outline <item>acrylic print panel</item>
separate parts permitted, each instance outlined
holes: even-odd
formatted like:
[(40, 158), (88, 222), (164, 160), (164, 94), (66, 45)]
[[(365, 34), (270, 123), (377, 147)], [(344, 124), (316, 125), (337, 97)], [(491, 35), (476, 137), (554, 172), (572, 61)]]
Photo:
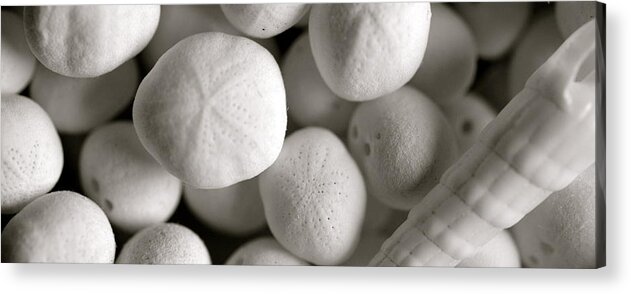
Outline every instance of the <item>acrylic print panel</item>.
[(2, 262), (263, 265), (597, 268), (604, 265), (604, 160), (603, 141), (604, 37), (604, 5), (596, 2), (406, 3), (216, 5), (119, 5), (2, 7)]

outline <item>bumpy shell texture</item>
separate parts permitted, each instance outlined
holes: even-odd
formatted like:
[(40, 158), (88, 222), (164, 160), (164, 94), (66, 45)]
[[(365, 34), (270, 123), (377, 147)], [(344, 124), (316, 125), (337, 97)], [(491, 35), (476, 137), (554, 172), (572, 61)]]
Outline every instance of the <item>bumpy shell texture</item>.
[(199, 188), (223, 188), (254, 177), (270, 166), (278, 156), (282, 147), (287, 121), (284, 85), (279, 68), (271, 54), (260, 45), (246, 38), (219, 33), (202, 33), (184, 39), (166, 52), (140, 84), (133, 107), (133, 119), (139, 138), (147, 150), (170, 172), (192, 187)]
[(0, 63), (1, 71), (1, 89), (2, 93), (20, 93), (28, 84), (32, 77), (36, 67), (36, 61), (29, 48), (25, 38), (22, 19), (14, 13), (3, 9), (1, 13), (2, 30), (1, 35), (2, 40), (1, 53), (1, 58), (2, 62)]
[(437, 184), (441, 175), (458, 156), (458, 148), (454, 132), (439, 107), (427, 97), (413, 88), (406, 86), (389, 95), (363, 103), (356, 109), (351, 120), (348, 136), (349, 148), (362, 170), (367, 182), (368, 193), (392, 208), (403, 210), (409, 210), (423, 198), (427, 192)]
[(1, 132), (2, 162), (1, 189), (2, 195), (1, 199), (2, 213), (16, 213), (34, 199), (50, 191), (59, 179), (64, 163), (64, 157), (60, 139), (50, 118), (40, 106), (32, 100), (25, 97), (12, 94), (2, 95), (1, 108)]
[(237, 249), (229, 258), (226, 264), (231, 265), (309, 265), (309, 263), (299, 258), (288, 251), (284, 248), (272, 237), (263, 237), (248, 242)]
[(2, 262), (82, 263), (112, 263), (114, 260), (116, 245), (113, 232), (105, 214), (96, 204), (86, 197), (74, 192), (66, 191), (60, 191), (47, 194), (29, 204), (9, 221), (2, 233)]
[(310, 262), (320, 265), (333, 265), (342, 263), (351, 255), (358, 241), (364, 217), (366, 198), (364, 184), (360, 171), (341, 141), (330, 131), (320, 128), (310, 127), (295, 132), (288, 137), (278, 160), (260, 176), (259, 183), (267, 221), (273, 234), (279, 242), (292, 253)]
[(324, 80), (331, 90), (339, 96), (351, 101), (363, 101), (370, 100), (395, 91), (410, 80), (421, 64), (428, 40), (431, 14), (429, 3), (363, 3), (361, 4), (321, 4), (313, 6), (310, 13), (309, 31), (312, 50), (318, 68)]
[(181, 225), (170, 223), (165, 223), (146, 228), (137, 233), (125, 244), (116, 260), (116, 263), (123, 264), (127, 263), (136, 264), (211, 264), (211, 259), (206, 247), (202, 240), (191, 230)]
[(181, 186), (180, 181), (165, 170), (148, 154), (138, 139), (133, 126), (131, 122), (118, 121), (98, 128), (89, 135), (83, 145), (79, 162), (81, 182), (82, 186), (88, 197), (94, 200), (105, 211), (113, 225), (125, 232), (132, 233), (149, 226), (164, 222), (173, 214), (179, 202), (181, 193)]
[(73, 6), (29, 6), (24, 9), (24, 23), (27, 40), (32, 52), (42, 64), (53, 71), (63, 75), (74, 77), (95, 77), (110, 72), (139, 53), (148, 43), (152, 37), (158, 25), (160, 14), (160, 5), (78, 5)]

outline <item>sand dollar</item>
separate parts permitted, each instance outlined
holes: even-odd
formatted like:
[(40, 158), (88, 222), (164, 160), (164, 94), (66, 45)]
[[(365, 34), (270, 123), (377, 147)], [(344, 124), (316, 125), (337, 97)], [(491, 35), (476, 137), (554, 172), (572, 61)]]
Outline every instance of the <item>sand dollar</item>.
[(226, 263), (228, 265), (267, 265), (280, 266), (278, 265), (288, 266), (309, 265), (309, 263), (301, 259), (288, 251), (284, 248), (272, 237), (261, 237), (248, 242), (239, 247), (228, 259)]
[(73, 77), (95, 77), (110, 72), (138, 54), (148, 43), (152, 37), (158, 25), (160, 14), (160, 5), (75, 5), (73, 6), (26, 6), (24, 13), (24, 22), (27, 41), (32, 51), (39, 61), (48, 68), (57, 73)]
[(79, 161), (81, 184), (88, 197), (92, 198), (105, 212), (113, 225), (124, 232), (132, 233), (149, 226), (164, 222), (173, 214), (179, 202), (181, 193), (181, 186), (180, 181), (165, 170), (149, 155), (139, 141), (131, 122), (119, 121), (102, 126), (90, 133), (83, 145)]
[(315, 61), (323, 79), (332, 91), (342, 98), (352, 101), (362, 101), (371, 100), (394, 91), (401, 87), (410, 80), (421, 64), (429, 36), (431, 12), (429, 3), (362, 3), (360, 4), (319, 4), (313, 6), (310, 13), (309, 34)]
[(597, 217), (596, 212), (597, 202), (605, 200), (597, 198), (595, 187), (595, 166), (593, 165), (582, 173), (566, 188), (552, 194), (542, 203), (512, 228), (516, 243), (522, 256), (522, 260), (525, 266), (532, 267), (555, 268), (593, 268), (597, 266), (597, 249), (602, 241), (597, 239)]
[(180, 264), (184, 265), (193, 264), (211, 264), (211, 259), (207, 249), (201, 238), (191, 230), (181, 225), (172, 223), (168, 223), (157, 225), (143, 229), (130, 238), (125, 244), (116, 260), (117, 264)]
[(406, 86), (393, 93), (372, 101), (365, 102), (358, 106), (351, 119), (348, 135), (349, 148), (364, 174), (366, 181), (368, 193), (392, 208), (403, 210), (409, 210), (423, 198), (426, 193), (436, 185), (443, 172), (456, 160), (459, 153), (455, 135), (443, 113), (433, 101), (414, 88)]
[(446, 105), (442, 108), (447, 118), (454, 129), (458, 142), (460, 151), (464, 153), (474, 144), (482, 131), (498, 114), (482, 97), (475, 93), (468, 93), (463, 99), (459, 99), (451, 103)]
[(113, 263), (115, 254), (116, 246), (113, 232), (105, 214), (96, 204), (86, 197), (74, 192), (66, 191), (60, 191), (47, 194), (30, 203), (15, 216), (9, 222), (2, 232), (2, 262), (32, 262), (55, 263)]
[(147, 150), (170, 172), (192, 187), (210, 189), (226, 187), (258, 175), (275, 161), (282, 147), (287, 121), (284, 85), (279, 68), (271, 54), (257, 43), (246, 38), (213, 32), (194, 35), (183, 40), (167, 51), (140, 84), (133, 107), (133, 119), (139, 138)]
[(323, 128), (309, 127), (295, 132), (287, 138), (278, 160), (260, 176), (259, 183), (267, 221), (272, 233), (279, 242), (292, 253), (305, 260), (320, 265), (333, 265), (342, 263), (352, 254), (358, 241), (364, 217), (366, 198), (364, 183), (360, 171), (342, 142), (331, 132)]
[(38, 104), (25, 97), (12, 94), (3, 94), (1, 100), (1, 126), (2, 162), (1, 201), (2, 213), (16, 213), (32, 200), (50, 191), (59, 179), (63, 167), (64, 159), (61, 141), (49, 116)]

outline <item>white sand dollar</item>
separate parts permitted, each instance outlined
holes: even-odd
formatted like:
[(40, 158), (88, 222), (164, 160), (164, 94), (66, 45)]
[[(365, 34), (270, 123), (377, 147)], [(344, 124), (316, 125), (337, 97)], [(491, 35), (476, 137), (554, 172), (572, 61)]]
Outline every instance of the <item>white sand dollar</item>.
[(63, 167), (64, 159), (61, 141), (50, 118), (38, 104), (25, 97), (12, 94), (3, 94), (1, 100), (1, 140), (2, 160), (1, 201), (2, 213), (16, 213), (34, 199), (50, 191), (59, 179)]
[(133, 233), (146, 227), (164, 222), (173, 214), (179, 202), (181, 193), (181, 186), (180, 181), (165, 170), (146, 151), (138, 139), (133, 126), (131, 122), (119, 121), (102, 126), (94, 130), (87, 138), (82, 148), (79, 163), (81, 184), (88, 197), (92, 199), (104, 210), (113, 226), (127, 233)]
[(364, 3), (360, 4), (319, 4), (313, 6), (310, 13), (309, 34), (314, 57), (318, 68), (324, 80), (331, 90), (339, 96), (350, 101), (363, 101), (370, 100), (395, 91), (410, 80), (421, 64), (427, 43), (430, 27), (431, 12), (429, 3)]
[(116, 245), (113, 232), (105, 214), (96, 204), (86, 197), (74, 192), (66, 191), (60, 191), (47, 194), (33, 201), (9, 221), (2, 233), (2, 262), (14, 262), (18, 263), (27, 262), (60, 263), (114, 263)]
[(535, 18), (524, 34), (524, 35), (518, 43), (510, 60), (509, 69), (509, 96), (512, 97), (522, 90), (528, 79), (559, 47), (563, 42), (563, 38), (557, 27), (553, 13), (546, 13)]
[(27, 40), (32, 51), (39, 61), (48, 68), (57, 73), (73, 77), (95, 77), (110, 72), (138, 54), (150, 41), (158, 25), (160, 14), (160, 5), (75, 5), (73, 6), (29, 6), (24, 9), (24, 23)]
[(504, 230), (486, 244), (474, 255), (461, 261), (456, 267), (468, 267), (521, 267), (520, 255), (514, 240), (508, 231)]
[(275, 4), (222, 4), (221, 8), (229, 22), (246, 35), (258, 38), (268, 38), (273, 37), (285, 31), (300, 21), (303, 16), (309, 9), (310, 4), (292, 3), (279, 3)]
[(532, 3), (511, 3), (488, 2), (484, 3), (456, 3), (455, 8), (463, 17), (470, 26), (475, 37), (480, 57), (487, 60), (495, 60), (500, 58), (509, 51), (527, 24), (531, 13), (532, 7)]
[(338, 97), (328, 87), (320, 75), (312, 55), (308, 34), (304, 33), (294, 43), (286, 54), (281, 69), (285, 83), (289, 116), (301, 126), (318, 126), (327, 128), (339, 135), (343, 136), (346, 132), (351, 115), (357, 104)]
[[(160, 19), (158, 27), (153, 37), (147, 46), (140, 54), (144, 67), (150, 70), (161, 56), (170, 48), (178, 42), (183, 39), (198, 33), (209, 32), (220, 32), (233, 35), (242, 35), (242, 33), (231, 25), (225, 17), (221, 9), (220, 5), (162, 5), (160, 13)], [(276, 59), (280, 54), (279, 49), (273, 39), (252, 39), (267, 49)]]
[(116, 260), (117, 264), (211, 264), (211, 258), (205, 245), (198, 235), (182, 225), (171, 223), (157, 225), (143, 229), (130, 238), (125, 244)]
[(210, 189), (226, 187), (258, 175), (275, 161), (282, 147), (287, 121), (285, 94), (282, 78), (279, 68), (271, 54), (257, 43), (246, 38), (219, 33), (203, 33), (186, 38), (167, 51), (140, 84), (133, 107), (133, 119), (139, 138), (147, 150), (170, 172), (192, 187)]
[(259, 177), (259, 184), (267, 221), (273, 234), (280, 244), (298, 257), (318, 265), (335, 265), (344, 262), (353, 252), (359, 239), (365, 210), (366, 194), (363, 180), (359, 169), (342, 142), (332, 132), (322, 128), (310, 127), (296, 131), (286, 139), (281, 154), (276, 162)]
[(30, 88), (31, 97), (46, 110), (59, 132), (66, 134), (80, 134), (85, 133), (98, 126), (103, 124), (117, 115), (129, 105), (134, 97), (139, 83), (139, 70), (136, 61), (132, 59), (114, 70), (108, 73), (95, 78), (74, 78), (60, 75), (40, 65), (37, 69)]
[(21, 17), (15, 13), (2, 9), (1, 16), (1, 36), (2, 40), (1, 53), (1, 84), (1, 93), (19, 93), (26, 87), (31, 80), (36, 66), (36, 60), (32, 54), (25, 39), (23, 23)]
[(460, 151), (464, 153), (473, 145), (486, 125), (496, 118), (497, 113), (482, 97), (475, 93), (468, 93), (463, 99), (459, 99), (451, 103), (446, 105), (442, 108), (447, 118), (454, 129), (458, 142)]
[(262, 201), (260, 196), (258, 184), (258, 178), (248, 180), (237, 183), (228, 187), (217, 189), (197, 189), (187, 186), (184, 189), (184, 200), (194, 216), (207, 226), (218, 231), (232, 235), (241, 236), (250, 234), (262, 229), (266, 224)]
[(228, 259), (226, 263), (228, 265), (258, 265), (289, 266), (309, 265), (309, 263), (301, 259), (285, 249), (272, 237), (261, 237), (248, 242), (238, 248)]
[(597, 238), (597, 231), (597, 217), (596, 212), (597, 202), (605, 200), (597, 198), (595, 187), (595, 166), (592, 165), (582, 173), (566, 188), (553, 194), (512, 228), (517, 245), (522, 256), (522, 260), (525, 266), (530, 267), (557, 268), (593, 268), (597, 266), (597, 242), (603, 242)]
[(555, 3), (555, 10), (556, 20), (559, 29), (563, 37), (567, 38), (575, 31), (584, 24), (596, 17), (596, 7), (599, 3), (592, 1), (561, 1)]
[(429, 37), (422, 64), (410, 82), (414, 86), (440, 105), (462, 97), (470, 87), (475, 75), (478, 57), (476, 43), (471, 30), (459, 14), (447, 5), (440, 3), (431, 3), (431, 10), (432, 14)]
[(458, 156), (458, 148), (454, 132), (439, 107), (430, 99), (412, 87), (406, 86), (393, 93), (372, 101), (365, 102), (358, 106), (351, 119), (348, 136), (349, 148), (364, 174), (369, 194), (390, 207), (407, 211), (420, 201), (429, 190), (435, 186), (443, 173)]

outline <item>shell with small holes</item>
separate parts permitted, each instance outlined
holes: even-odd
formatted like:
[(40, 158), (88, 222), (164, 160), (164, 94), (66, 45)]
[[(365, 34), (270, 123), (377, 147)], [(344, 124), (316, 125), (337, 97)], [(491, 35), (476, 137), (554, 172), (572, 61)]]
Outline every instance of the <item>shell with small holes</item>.
[(464, 153), (474, 144), (485, 127), (489, 123), (497, 116), (497, 112), (485, 101), (488, 101), (476, 93), (469, 93), (464, 97), (442, 107), (447, 118), (454, 130), (456, 135), (460, 151)]
[(64, 157), (60, 138), (48, 114), (36, 103), (27, 97), (11, 94), (3, 94), (1, 98), (1, 148), (2, 152), (1, 197), (2, 214), (16, 213), (34, 199), (50, 191), (60, 178), (64, 162)]
[(352, 101), (365, 101), (374, 99), (397, 90), (410, 80), (421, 64), (427, 44), (430, 27), (431, 12), (429, 3), (356, 3), (354, 4), (319, 4), (313, 6), (310, 13), (309, 30), (312, 51), (319, 71), (329, 88), (340, 97)]
[(24, 10), (24, 24), (27, 42), (36, 58), (45, 66), (55, 72), (66, 76), (83, 78), (96, 77), (110, 72), (135, 56), (149, 43), (158, 25), (160, 14), (160, 5), (75, 5), (73, 6), (27, 6)]
[(441, 175), (459, 155), (455, 134), (441, 110), (431, 99), (412, 87), (406, 86), (393, 93), (374, 100), (362, 103), (355, 111), (351, 119), (348, 135), (349, 149), (362, 170), (366, 180), (368, 193), (390, 207), (401, 210), (409, 210), (421, 200), (427, 192), (437, 184)]
[(79, 164), (81, 184), (88, 197), (94, 200), (105, 212), (113, 226), (127, 233), (134, 233), (146, 227), (167, 221), (174, 212), (180, 200), (181, 190), (180, 181), (165, 170), (148, 154), (139, 141), (131, 122), (125, 121), (118, 121), (100, 127), (91, 132), (84, 143), (81, 151)]
[(99, 206), (86, 197), (77, 193), (69, 191), (59, 191), (47, 194), (35, 200), (29, 204), (10, 220), (2, 232), (1, 239), (2, 262), (18, 263), (31, 262), (56, 263), (110, 263), (114, 261), (116, 246), (114, 234), (106, 216)]
[(187, 227), (178, 224), (170, 223), (165, 223), (146, 228), (140, 231), (133, 236), (126, 242), (116, 260), (117, 264), (211, 264), (211, 258), (207, 249), (204, 243), (200, 237)]
[(278, 265), (288, 266), (309, 265), (309, 263), (301, 259), (288, 251), (284, 248), (272, 237), (263, 237), (254, 239), (240, 246), (228, 259), (226, 264), (231, 265), (269, 265), (280, 266)]
[(277, 161), (259, 177), (259, 184), (267, 221), (274, 236), (288, 250), (299, 257), (317, 265), (335, 265), (344, 262), (353, 252), (359, 239), (365, 212), (366, 195), (363, 178), (359, 169), (340, 139), (329, 130), (313, 127), (297, 130), (287, 138)]
[(279, 67), (273, 57), (264, 47), (246, 38), (220, 33), (211, 32), (193, 35), (179, 42), (165, 53), (140, 84), (133, 107), (133, 122), (140, 140), (151, 155), (171, 173), (179, 178), (186, 184), (195, 188), (212, 189), (227, 187), (241, 181), (253, 178), (271, 165), (279, 155), (283, 143), (287, 122), (285, 91)]

